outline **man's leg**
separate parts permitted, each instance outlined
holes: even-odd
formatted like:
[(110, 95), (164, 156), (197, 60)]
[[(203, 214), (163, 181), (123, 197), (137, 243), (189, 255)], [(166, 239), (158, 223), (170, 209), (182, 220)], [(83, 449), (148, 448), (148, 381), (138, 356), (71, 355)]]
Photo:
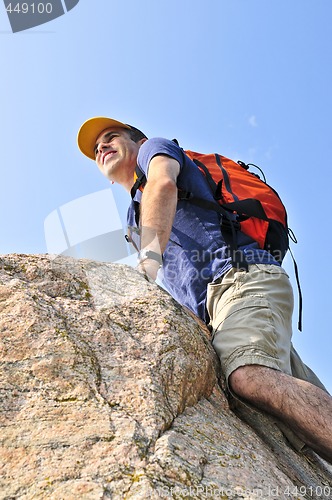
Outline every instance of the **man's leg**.
[(264, 366), (254, 365), (238, 367), (229, 377), (229, 384), (234, 393), (254, 406), (275, 416), (285, 423), (310, 447), (326, 460), (332, 463), (332, 398), (326, 392), (306, 381), (295, 378), (282, 372)]
[[(324, 386), (320, 382), (298, 357), (291, 344), (293, 297), (288, 277), (283, 269), (273, 265), (251, 265), (248, 272), (238, 272), (232, 269), (221, 280), (208, 285), (207, 306), (214, 334), (212, 344), (219, 357), (226, 382), (234, 395), (278, 418), (304, 443), (311, 447), (324, 458), (332, 463), (332, 408), (331, 397), (323, 390)], [(296, 449), (300, 449), (298, 442), (294, 442), (290, 435), (285, 434)]]

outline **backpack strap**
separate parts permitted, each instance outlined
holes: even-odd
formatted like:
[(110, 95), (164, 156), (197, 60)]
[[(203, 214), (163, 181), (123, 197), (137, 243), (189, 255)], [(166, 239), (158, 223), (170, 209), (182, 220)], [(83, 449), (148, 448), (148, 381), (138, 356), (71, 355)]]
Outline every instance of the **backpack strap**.
[(233, 267), (248, 271), (248, 265), (242, 251), (238, 249), (237, 238), (237, 233), (241, 228), (238, 218), (234, 218), (233, 210), (228, 209), (218, 203), (191, 196), (190, 198), (185, 198), (191, 203), (201, 208), (215, 211), (221, 215), (220, 225), (222, 234), (226, 244), (228, 247), (231, 255)]
[[(130, 194), (133, 201), (134, 206), (135, 218), (136, 225), (139, 226), (139, 218), (140, 214), (139, 209), (140, 203), (134, 200), (137, 190), (141, 188), (140, 187), (145, 185), (147, 181), (145, 174), (140, 170), (138, 166), (136, 166), (135, 171), (136, 177), (137, 177), (135, 182), (131, 189)], [(137, 248), (132, 240), (129, 236), (128, 239), (126, 237), (127, 242), (131, 242), (134, 246), (137, 251)]]
[(256, 218), (268, 221), (269, 220), (261, 203), (258, 199), (248, 198), (246, 199), (228, 203), (222, 204), (223, 207), (231, 211), (236, 211), (240, 215), (250, 217), (256, 217)]
[[(243, 211), (247, 205), (245, 200), (241, 201), (232, 193), (235, 200), (236, 207), (231, 203), (222, 205), (217, 201), (221, 199), (222, 180), (216, 183), (207, 167), (197, 159), (192, 160), (204, 173), (207, 182), (210, 188), (216, 202), (213, 202), (196, 197), (192, 193), (184, 191), (179, 191), (179, 200), (186, 200), (195, 205), (205, 209), (213, 210), (221, 215), (221, 228), (224, 239), (230, 251), (232, 259), (233, 266), (239, 269), (244, 269), (248, 272), (248, 265), (244, 257), (243, 252), (238, 249), (237, 240), (237, 233), (240, 229), (240, 225), (239, 220), (232, 217), (231, 213), (235, 211)], [(217, 163), (224, 173), (223, 177), (226, 183), (227, 188), (231, 191), (228, 175), (226, 171), (222, 166), (219, 155), (215, 154)], [(259, 213), (264, 212), (263, 207), (257, 207), (255, 212)], [(252, 201), (256, 202), (261, 203), (257, 200)]]
[[(196, 159), (193, 159), (193, 161), (204, 173), (207, 181), (213, 194), (214, 194), (214, 198), (217, 200), (220, 199), (221, 197), (221, 187), (222, 181), (221, 181), (217, 184), (212, 177), (211, 173), (208, 169), (203, 163)], [(217, 197), (216, 194), (217, 190), (220, 191), (220, 198)], [(220, 184), (220, 189), (218, 189), (219, 184)]]
[(147, 181), (145, 173), (140, 169), (139, 168), (137, 164), (135, 170), (136, 177), (136, 181), (135, 181), (133, 186), (132, 186), (130, 194), (132, 199), (134, 199), (135, 196), (138, 189), (146, 184)]
[(217, 164), (222, 172), (224, 183), (226, 189), (232, 196), (234, 200), (235, 201), (239, 201), (239, 198), (233, 192), (231, 188), (229, 176), (227, 170), (223, 167), (220, 156), (219, 154), (215, 154), (215, 156)]

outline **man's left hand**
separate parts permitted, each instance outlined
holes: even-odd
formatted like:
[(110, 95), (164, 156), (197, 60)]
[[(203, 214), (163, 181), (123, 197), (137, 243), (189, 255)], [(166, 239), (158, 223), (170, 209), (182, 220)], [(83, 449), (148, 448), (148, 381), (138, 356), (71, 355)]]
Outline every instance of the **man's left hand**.
[(136, 269), (140, 272), (144, 274), (145, 278), (150, 282), (154, 282), (156, 279), (158, 271), (160, 267), (160, 265), (157, 261), (153, 259), (148, 258), (143, 261), (139, 263)]

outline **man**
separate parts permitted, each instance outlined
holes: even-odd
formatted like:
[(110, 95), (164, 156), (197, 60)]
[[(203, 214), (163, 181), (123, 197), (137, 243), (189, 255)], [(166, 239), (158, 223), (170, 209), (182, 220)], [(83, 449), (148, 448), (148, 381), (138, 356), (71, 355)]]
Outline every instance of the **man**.
[(121, 184), (129, 193), (133, 188), (136, 164), (147, 179), (143, 193), (138, 190), (128, 212), (128, 223), (131, 228), (140, 227), (139, 256), (139, 269), (150, 278), (155, 279), (160, 268), (162, 280), (173, 297), (213, 327), (213, 345), (219, 357), (228, 388), (233, 396), (269, 413), (284, 423), (306, 444), (332, 464), (332, 399), (312, 371), (302, 363), (291, 344), (291, 322), (293, 303), (292, 291), (287, 274), (269, 252), (259, 248), (257, 243), (241, 232), (237, 232), (238, 244), (248, 265), (248, 271), (233, 269), (229, 250), (221, 234), (219, 217), (217, 213), (178, 199), (178, 190), (185, 190), (200, 198), (214, 201), (210, 188), (196, 166), (175, 142), (160, 138), (149, 139), (137, 128), (109, 118), (99, 117), (85, 121), (78, 134), (78, 145), (83, 154), (96, 162), (99, 169), (110, 181)]

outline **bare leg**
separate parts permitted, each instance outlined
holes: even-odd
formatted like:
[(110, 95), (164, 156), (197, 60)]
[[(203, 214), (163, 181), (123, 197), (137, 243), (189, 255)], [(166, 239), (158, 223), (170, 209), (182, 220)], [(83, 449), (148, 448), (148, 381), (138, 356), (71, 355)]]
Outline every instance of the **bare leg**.
[(229, 377), (230, 386), (234, 393), (258, 408), (263, 410), (275, 416), (285, 423), (310, 447), (326, 460), (332, 463), (332, 397), (319, 388), (308, 382), (295, 378), (284, 373), (270, 368), (258, 365), (248, 365), (236, 369)]

